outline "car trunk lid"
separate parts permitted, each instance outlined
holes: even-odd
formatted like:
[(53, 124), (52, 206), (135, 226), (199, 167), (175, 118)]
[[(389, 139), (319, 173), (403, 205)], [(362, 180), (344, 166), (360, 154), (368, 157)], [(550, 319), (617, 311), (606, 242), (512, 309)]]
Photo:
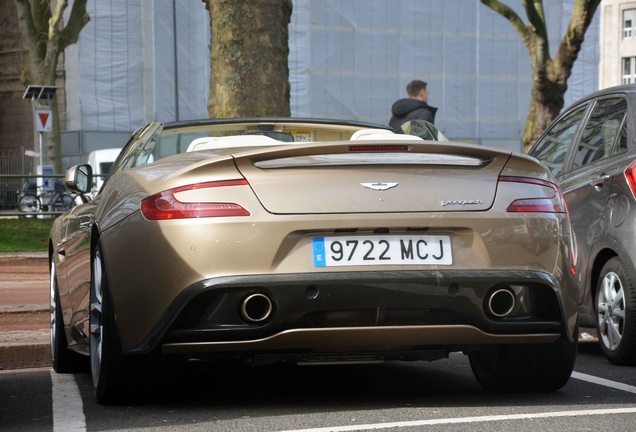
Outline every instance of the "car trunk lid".
[(237, 167), (249, 182), (262, 205), (270, 212), (276, 214), (303, 214), (468, 211), (484, 211), (491, 207), (496, 193), (498, 176), (510, 156), (509, 152), (462, 144), (408, 143), (365, 142), (363, 146), (342, 143), (335, 143), (292, 146), (277, 149), (256, 151), (234, 155)]

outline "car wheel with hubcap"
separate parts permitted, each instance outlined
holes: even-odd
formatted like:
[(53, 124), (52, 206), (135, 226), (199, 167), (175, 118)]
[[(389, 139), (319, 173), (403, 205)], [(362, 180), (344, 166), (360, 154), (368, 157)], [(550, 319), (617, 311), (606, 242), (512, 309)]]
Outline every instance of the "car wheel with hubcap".
[(108, 280), (103, 261), (101, 248), (98, 244), (93, 251), (92, 262), (89, 321), (90, 326), (89, 347), (92, 383), (94, 392), (99, 403), (106, 404), (115, 402), (122, 396), (126, 394), (128, 379), (131, 373), (130, 369), (126, 363), (117, 361), (121, 351), (109, 295)]
[(162, 381), (156, 374), (158, 362), (156, 356), (140, 355), (133, 358), (122, 355), (122, 349), (117, 330), (112, 300), (101, 248), (98, 243), (93, 252), (89, 319), (90, 325), (89, 348), (93, 389), (99, 404), (120, 403), (150, 395)]
[(578, 325), (577, 325), (571, 342), (565, 335), (552, 344), (498, 345), (491, 350), (477, 351), (469, 353), (470, 365), (480, 386), (489, 391), (501, 392), (506, 391), (518, 392), (535, 391), (546, 392), (555, 391), (563, 387), (569, 379), (574, 367), (578, 343)]
[(606, 263), (601, 272), (596, 292), (596, 299), (597, 329), (600, 346), (606, 357), (611, 363), (619, 365), (636, 365), (636, 291), (633, 281), (623, 263), (618, 257), (614, 257)]
[(50, 263), (50, 348), (52, 365), (54, 370), (59, 373), (73, 373), (85, 371), (87, 364), (87, 358), (84, 356), (69, 350), (64, 327), (62, 312), (59, 300), (58, 284), (57, 279), (57, 267), (53, 259)]

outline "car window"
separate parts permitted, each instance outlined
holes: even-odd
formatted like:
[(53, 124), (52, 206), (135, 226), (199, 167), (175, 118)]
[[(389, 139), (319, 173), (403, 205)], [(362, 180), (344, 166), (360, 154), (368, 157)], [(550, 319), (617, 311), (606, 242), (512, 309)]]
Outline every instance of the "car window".
[(586, 124), (574, 154), (572, 168), (575, 169), (600, 160), (610, 156), (626, 111), (626, 101), (622, 98), (600, 99), (596, 104), (593, 111)]
[(614, 150), (614, 154), (619, 154), (627, 151), (627, 126), (625, 121), (624, 121), (619, 134), (618, 138), (617, 143)]
[(154, 161), (153, 151), (155, 147), (156, 141), (163, 128), (163, 124), (159, 123), (153, 123), (146, 128), (128, 148), (124, 148), (120, 157), (121, 159), (118, 158), (117, 166), (114, 172), (120, 172), (135, 167), (151, 163)]
[(573, 139), (579, 124), (587, 108), (587, 104), (575, 110), (568, 114), (556, 123), (535, 147), (530, 154), (532, 156), (536, 158), (544, 164), (556, 176), (562, 173), (564, 168), (563, 165), (566, 159), (568, 149)]

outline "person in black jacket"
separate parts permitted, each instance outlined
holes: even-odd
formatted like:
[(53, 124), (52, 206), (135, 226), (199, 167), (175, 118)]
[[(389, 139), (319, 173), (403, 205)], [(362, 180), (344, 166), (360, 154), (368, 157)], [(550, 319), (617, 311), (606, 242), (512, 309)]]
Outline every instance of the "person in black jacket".
[(435, 115), (437, 108), (428, 105), (428, 93), (427, 83), (420, 80), (413, 80), (408, 84), (406, 88), (409, 98), (400, 99), (393, 104), (392, 109), (392, 116), (389, 123), (390, 126), (397, 131), (400, 131), (400, 126), (404, 123), (410, 120), (414, 120), (418, 119), (427, 121), (434, 124)]

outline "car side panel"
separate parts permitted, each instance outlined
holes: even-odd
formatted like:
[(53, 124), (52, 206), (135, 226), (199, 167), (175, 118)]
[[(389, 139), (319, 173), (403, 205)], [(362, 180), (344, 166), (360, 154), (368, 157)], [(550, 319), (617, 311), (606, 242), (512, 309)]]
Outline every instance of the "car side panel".
[(66, 255), (66, 275), (68, 291), (67, 293), (73, 313), (68, 324), (72, 340), (69, 340), (69, 345), (82, 345), (87, 344), (88, 330), (88, 312), (90, 296), (91, 260), (91, 233), (95, 203), (91, 202), (74, 208), (68, 216), (67, 234), (64, 247)]

